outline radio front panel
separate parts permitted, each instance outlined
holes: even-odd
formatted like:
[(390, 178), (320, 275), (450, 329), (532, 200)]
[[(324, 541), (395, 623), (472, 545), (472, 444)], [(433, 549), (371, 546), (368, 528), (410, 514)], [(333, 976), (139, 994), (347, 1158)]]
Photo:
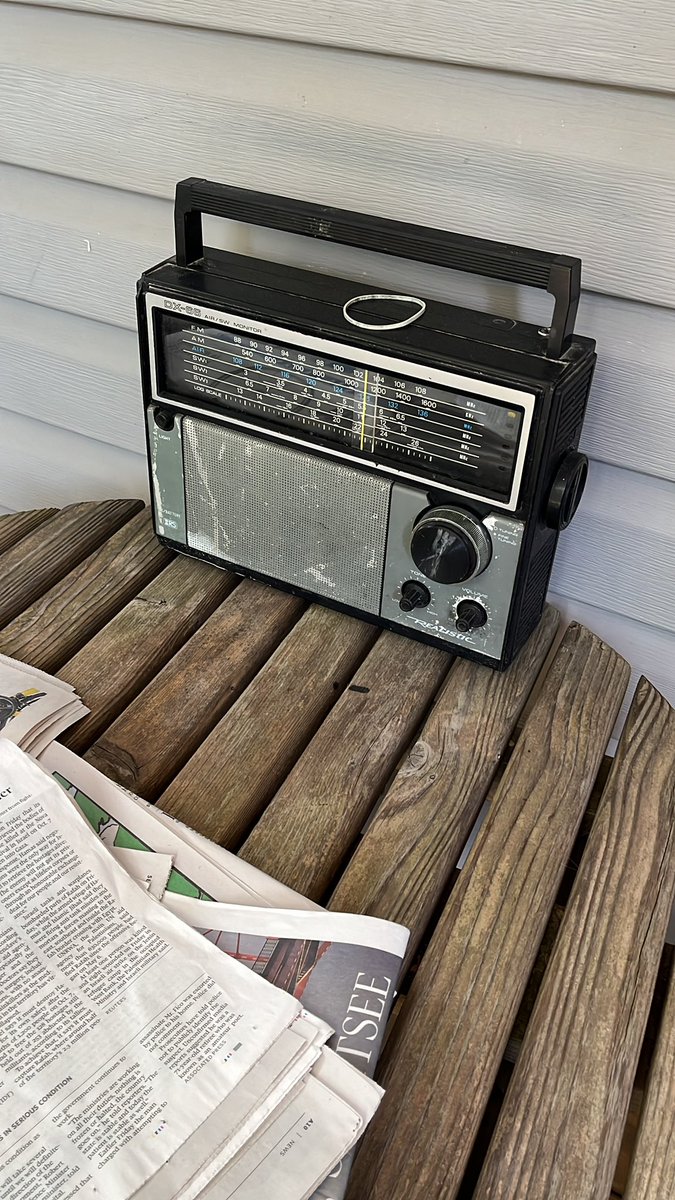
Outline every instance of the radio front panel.
[(148, 293), (146, 300), (151, 341), (151, 370), (153, 398), (198, 407), (201, 401), (215, 407), (224, 419), (300, 445), (320, 445), (332, 457), (352, 459), (401, 478), (428, 483), (512, 512), (517, 506), (535, 399), (532, 393), (447, 372), (262, 323)]
[[(424, 490), (192, 415), (168, 413), (164, 407), (148, 408), (148, 429), (157, 533), (184, 548), (239, 569), (330, 600), (410, 632), (469, 649), (496, 661), (501, 658), (524, 524), (502, 514), (492, 514), (481, 523), (490, 531), (489, 560), (476, 579), (453, 585), (446, 582), (428, 560), (414, 557), (410, 547), (415, 527), (429, 510), (429, 497)], [(458, 616), (469, 601), (485, 616), (476, 628), (457, 628)], [(405, 599), (416, 580), (424, 603), (406, 606)]]

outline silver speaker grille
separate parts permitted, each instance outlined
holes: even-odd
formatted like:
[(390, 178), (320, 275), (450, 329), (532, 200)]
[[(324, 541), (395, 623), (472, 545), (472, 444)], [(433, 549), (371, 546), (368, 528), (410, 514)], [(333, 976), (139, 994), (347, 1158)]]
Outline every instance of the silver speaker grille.
[(183, 436), (188, 546), (370, 613), (379, 614), (391, 483), (376, 476), (293, 448), (187, 416), (183, 423)]

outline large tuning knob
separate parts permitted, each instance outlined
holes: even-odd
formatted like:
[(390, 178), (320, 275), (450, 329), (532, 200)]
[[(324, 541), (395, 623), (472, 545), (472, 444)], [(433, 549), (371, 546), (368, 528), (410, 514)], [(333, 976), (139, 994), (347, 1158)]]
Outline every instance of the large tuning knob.
[(457, 584), (477, 576), (489, 565), (492, 551), (491, 541), (485, 528), (479, 520), (462, 510), (445, 506), (429, 510), (415, 525), (411, 539), (411, 555), (418, 569), (428, 578), (442, 584)]

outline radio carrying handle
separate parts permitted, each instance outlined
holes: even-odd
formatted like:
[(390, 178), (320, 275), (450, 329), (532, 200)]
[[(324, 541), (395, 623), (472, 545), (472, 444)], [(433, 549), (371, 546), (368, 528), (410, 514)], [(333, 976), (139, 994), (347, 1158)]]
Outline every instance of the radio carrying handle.
[(189, 178), (177, 183), (175, 205), (176, 263), (186, 268), (203, 257), (202, 214), (311, 237), (545, 290), (554, 297), (554, 310), (546, 341), (547, 357), (560, 358), (573, 333), (580, 293), (581, 261), (576, 258), (463, 235), (221, 184), (198, 178)]

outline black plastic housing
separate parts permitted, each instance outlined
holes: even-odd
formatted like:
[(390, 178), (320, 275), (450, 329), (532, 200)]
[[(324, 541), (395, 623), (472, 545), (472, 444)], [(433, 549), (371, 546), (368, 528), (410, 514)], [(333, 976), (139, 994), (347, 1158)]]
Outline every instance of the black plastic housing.
[[(544, 604), (559, 534), (551, 499), (565, 474), (565, 457), (577, 449), (596, 358), (594, 340), (573, 334), (580, 279), (579, 260), (350, 213), (190, 179), (177, 187), (176, 212), (177, 254), (142, 274), (137, 291), (142, 384), (145, 406), (154, 403), (150, 380), (151, 332), (147, 326), (145, 297), (148, 292), (269, 322), (342, 343), (347, 357), (350, 345), (536, 393), (536, 402), (517, 508), (509, 514), (526, 523), (502, 656), (498, 662), (455, 645), (444, 648), (502, 669), (508, 665), (538, 623)], [(429, 301), (423, 316), (413, 324), (397, 330), (363, 330), (346, 324), (342, 305), (364, 290), (363, 283), (202, 247), (201, 212), (274, 227), (527, 284), (549, 290), (556, 297), (552, 331), (462, 307)], [(489, 514), (492, 505), (458, 497), (458, 504), (480, 517)], [(439, 641), (382, 619), (375, 622), (437, 645)], [(371, 621), (372, 616), (318, 596), (321, 602)], [(190, 550), (190, 554), (254, 576), (237, 565)], [(190, 401), (170, 395), (173, 405), (190, 414)], [(219, 411), (217, 404), (200, 399), (200, 409)], [(314, 595), (270, 579), (274, 584), (310, 597)], [(186, 547), (163, 538), (167, 545), (185, 553)], [(429, 475), (429, 496), (434, 503), (434, 478)], [(448, 489), (444, 486), (438, 500), (448, 503)], [(314, 453), (321, 454), (324, 448), (318, 435)]]

